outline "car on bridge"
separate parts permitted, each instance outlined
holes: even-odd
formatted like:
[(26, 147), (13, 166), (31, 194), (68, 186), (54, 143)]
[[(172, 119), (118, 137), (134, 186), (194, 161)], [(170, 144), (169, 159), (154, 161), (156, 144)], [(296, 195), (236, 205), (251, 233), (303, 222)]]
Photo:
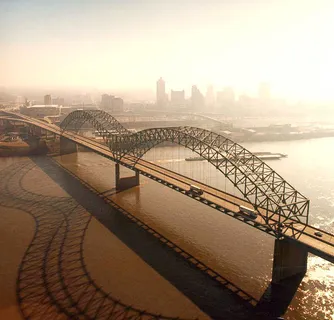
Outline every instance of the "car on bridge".
[(201, 188), (195, 185), (190, 185), (190, 188), (188, 192), (194, 195), (199, 196), (203, 195), (204, 192), (203, 191)]
[(241, 205), (239, 206), (239, 210), (238, 214), (240, 214), (244, 217), (249, 219), (253, 219), (253, 220), (257, 218), (257, 213), (252, 209)]

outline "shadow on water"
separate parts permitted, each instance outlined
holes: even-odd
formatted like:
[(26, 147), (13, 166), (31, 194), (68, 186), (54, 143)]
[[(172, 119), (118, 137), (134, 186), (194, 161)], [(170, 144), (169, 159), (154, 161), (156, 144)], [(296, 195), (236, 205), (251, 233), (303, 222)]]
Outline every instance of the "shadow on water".
[(26, 189), (22, 181), (30, 171), (37, 167), (34, 163), (27, 161), (21, 161), (13, 163), (0, 171), (0, 207), (5, 208), (15, 208), (30, 214), (35, 221), (35, 233), (25, 252), (24, 256), (19, 266), (16, 288), (17, 300), (23, 319), (35, 320), (42, 319), (128, 319), (175, 320), (175, 318), (148, 312), (123, 303), (99, 286), (95, 283), (85, 265), (83, 250), (83, 244), (86, 231), (92, 216), (72, 198), (65, 196), (48, 196)]
[(285, 313), (291, 302), (299, 286), (303, 279), (303, 275), (296, 275), (281, 281), (280, 284), (271, 283), (265, 291), (256, 307), (257, 313), (262, 314), (268, 317), (270, 316), (273, 317), (285, 314)]
[[(123, 209), (112, 203), (108, 203), (98, 194), (77, 177), (72, 174), (49, 157), (31, 157), (32, 161), (86, 210), (100, 222), (148, 264), (186, 296), (204, 312), (214, 319), (277, 319), (278, 315), (283, 315), (293, 296), (292, 290), (290, 296), (284, 293), (290, 291), (285, 287), (279, 287), (271, 285), (266, 291), (259, 304), (255, 307), (205, 273), (200, 270), (171, 248), (162, 244), (160, 240), (134, 222), (122, 213)], [(280, 299), (283, 294), (285, 299)]]

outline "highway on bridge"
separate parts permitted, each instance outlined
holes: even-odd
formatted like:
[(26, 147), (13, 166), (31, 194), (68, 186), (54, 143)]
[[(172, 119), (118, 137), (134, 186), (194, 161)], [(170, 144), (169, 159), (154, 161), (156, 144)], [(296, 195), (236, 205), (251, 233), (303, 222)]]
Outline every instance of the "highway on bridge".
[[(252, 208), (252, 205), (246, 200), (237, 197), (189, 178), (177, 173), (161, 167), (153, 163), (127, 155), (120, 160), (115, 160), (113, 154), (107, 146), (98, 142), (69, 131), (62, 131), (60, 127), (21, 115), (14, 115), (20, 118), (5, 117), (0, 118), (16, 121), (22, 121), (28, 124), (34, 125), (48, 131), (64, 137), (101, 155), (111, 160), (115, 161), (128, 168), (135, 168), (141, 174), (188, 196), (232, 217), (270, 234), (275, 235), (275, 233), (267, 226), (278, 221), (278, 214), (272, 216), (271, 221), (265, 221), (260, 215), (254, 220), (248, 219), (238, 213), (240, 204)], [(306, 224), (290, 219), (283, 224), (281, 231), (281, 236), (305, 246), (309, 252), (314, 254), (334, 263), (334, 235)], [(189, 192), (190, 185), (195, 185), (201, 188), (205, 192), (200, 196), (196, 196)], [(318, 230), (323, 234), (321, 238), (314, 235)], [(260, 208), (259, 212), (266, 210)]]

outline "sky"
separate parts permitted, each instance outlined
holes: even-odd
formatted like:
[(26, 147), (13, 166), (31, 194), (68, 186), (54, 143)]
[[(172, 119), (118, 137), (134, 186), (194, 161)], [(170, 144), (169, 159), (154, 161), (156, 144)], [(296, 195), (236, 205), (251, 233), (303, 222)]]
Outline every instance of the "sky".
[(204, 90), (208, 84), (213, 84), (216, 90), (225, 86), (234, 86), (239, 93), (256, 93), (259, 82), (270, 82), (273, 94), (279, 97), (320, 100), (334, 100), (334, 1), (316, 0), (177, 0), (136, 0), (77, 0), (43, 1), (29, 0), (0, 0), (0, 86), (90, 86), (104, 90), (120, 89), (125, 90), (155, 88), (155, 82), (160, 77), (164, 78), (168, 89), (189, 89), (194, 83)]

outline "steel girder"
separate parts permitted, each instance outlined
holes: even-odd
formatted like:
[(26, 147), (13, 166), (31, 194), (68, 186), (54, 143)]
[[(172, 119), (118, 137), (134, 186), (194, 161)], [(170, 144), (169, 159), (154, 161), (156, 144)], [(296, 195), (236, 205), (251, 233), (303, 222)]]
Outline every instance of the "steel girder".
[(207, 130), (191, 127), (171, 127), (167, 128), (157, 128), (144, 130), (137, 133), (119, 136), (114, 136), (109, 139), (108, 145), (117, 160), (127, 155), (131, 155), (138, 160), (149, 150), (155, 146), (165, 141), (169, 141), (181, 145), (190, 149), (205, 159), (213, 165), (229, 179), (233, 184), (253, 206), (258, 212), (269, 226), (278, 235), (282, 226), (289, 221), (293, 220), (297, 222), (308, 223), (309, 200), (296, 190), (278, 174), (265, 163), (246, 149), (234, 142), (216, 133)]
[(136, 133), (131, 133), (120, 124), (116, 119), (106, 112), (99, 110), (82, 111), (78, 110), (68, 115), (61, 124), (64, 131), (70, 123), (77, 122), (80, 126), (88, 120), (102, 135), (117, 161), (128, 155), (134, 157), (134, 165), (148, 150), (165, 141), (170, 141), (190, 149), (208, 161), (224, 174), (252, 205), (268, 226), (279, 238), (281, 229), (285, 223), (297, 222), (308, 223), (309, 205), (309, 200), (295, 189), (268, 165), (242, 146), (219, 134), (207, 130), (194, 127), (174, 127), (146, 129)]

